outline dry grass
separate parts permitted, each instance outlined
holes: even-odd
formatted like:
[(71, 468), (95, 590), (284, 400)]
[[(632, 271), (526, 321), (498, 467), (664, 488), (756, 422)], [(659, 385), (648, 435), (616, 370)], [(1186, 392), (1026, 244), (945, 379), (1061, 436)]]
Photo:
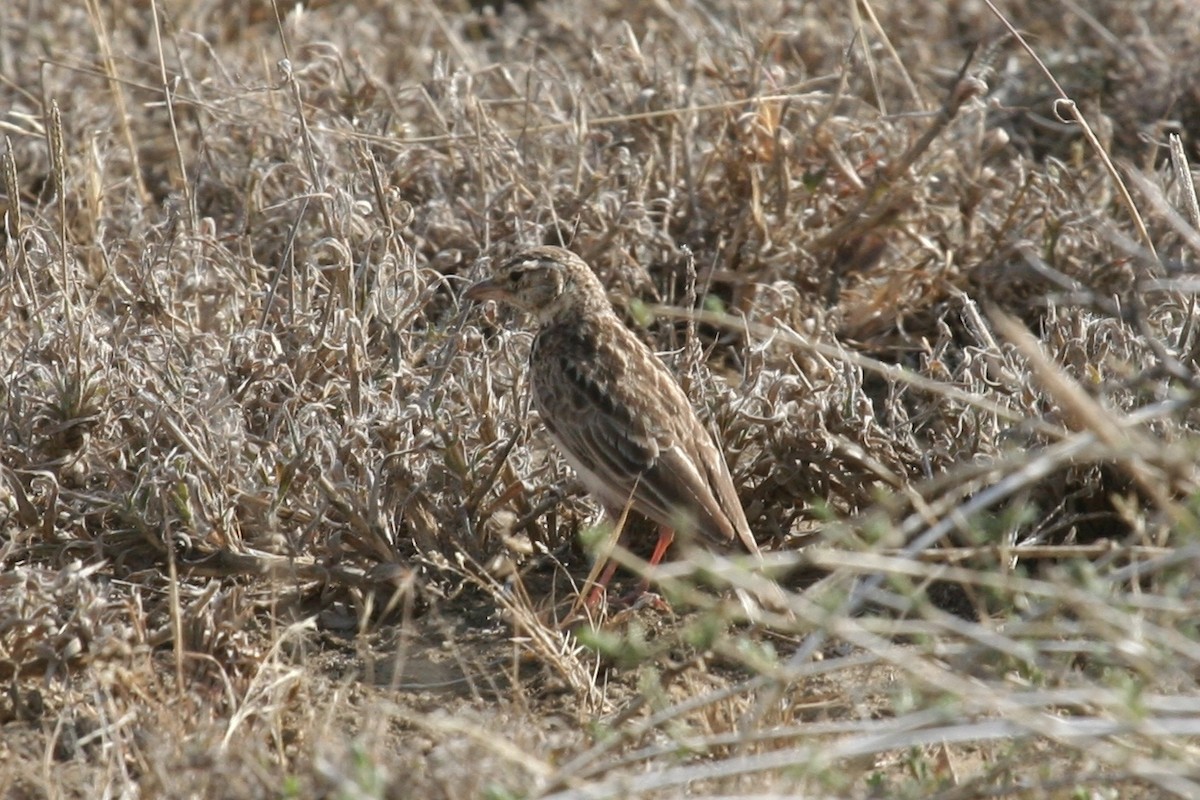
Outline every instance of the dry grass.
[[(0, 4), (3, 253), (0, 287), (0, 779), (4, 797), (1052, 797), (1192, 797), (1200, 794), (1200, 546), (1197, 285), (1200, 219), (1189, 164), (1200, 163), (1200, 6), (1186, 0), (1008, 3), (1000, 10), (1029, 45), (1026, 51), (985, 4), (743, 3), (565, 4), (312, 3), (306, 8), (215, 0), (101, 4)], [(564, 242), (588, 259), (719, 430), (753, 527), (771, 551), (766, 577), (702, 552), (659, 573), (674, 612), (651, 606), (588, 623), (563, 619), (590, 564), (580, 537), (598, 517), (530, 414), (524, 380), (528, 333), (508, 318), (461, 306), (461, 287), (492, 257), (533, 242)]]

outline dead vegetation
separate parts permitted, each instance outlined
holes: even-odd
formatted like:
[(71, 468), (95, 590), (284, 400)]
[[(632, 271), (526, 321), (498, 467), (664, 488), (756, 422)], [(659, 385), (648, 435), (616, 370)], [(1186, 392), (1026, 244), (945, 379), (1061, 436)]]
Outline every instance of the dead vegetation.
[[(587, 3), (314, 3), (304, 6), (172, 1), (0, 5), (3, 255), (0, 280), (0, 783), (4, 796), (423, 797), (1191, 797), (1200, 793), (1200, 641), (1196, 282), (1200, 219), (1192, 176), (1200, 156), (1200, 6), (1181, 0), (1052, 4), (943, 4)], [(530, 413), (524, 381), (528, 334), (502, 314), (463, 308), (460, 289), (492, 257), (535, 242), (565, 243), (587, 259), (718, 429), (753, 528), (771, 551), (768, 579), (706, 553), (668, 565), (659, 577), (675, 611), (646, 607), (588, 625), (559, 624), (590, 564), (581, 536), (598, 517)]]

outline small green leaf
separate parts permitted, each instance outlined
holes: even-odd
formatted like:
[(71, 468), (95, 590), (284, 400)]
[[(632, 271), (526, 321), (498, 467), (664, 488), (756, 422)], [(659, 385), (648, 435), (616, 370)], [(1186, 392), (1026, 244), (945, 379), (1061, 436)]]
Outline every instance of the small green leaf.
[(627, 309), (630, 316), (636, 325), (640, 327), (648, 327), (653, 321), (654, 317), (649, 308), (645, 303), (637, 299), (631, 299), (628, 304)]

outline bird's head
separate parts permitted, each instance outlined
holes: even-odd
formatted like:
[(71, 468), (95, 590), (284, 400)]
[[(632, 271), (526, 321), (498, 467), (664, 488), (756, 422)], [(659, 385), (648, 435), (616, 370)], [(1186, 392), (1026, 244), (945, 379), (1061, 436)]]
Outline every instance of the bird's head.
[(544, 246), (525, 250), (501, 263), (490, 278), (475, 283), (466, 290), (465, 297), (473, 301), (494, 300), (512, 305), (535, 316), (543, 326), (572, 317), (611, 311), (603, 287), (589, 266), (574, 253), (558, 247)]

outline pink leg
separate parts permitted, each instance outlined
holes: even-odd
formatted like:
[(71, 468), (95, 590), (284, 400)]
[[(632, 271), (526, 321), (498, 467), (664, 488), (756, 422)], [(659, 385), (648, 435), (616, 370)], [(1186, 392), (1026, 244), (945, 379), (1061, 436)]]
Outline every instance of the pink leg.
[(587, 607), (594, 608), (605, 593), (609, 582), (612, 578), (617, 568), (617, 561), (610, 559), (604, 571), (588, 596), (586, 603)]
[[(656, 543), (655, 548), (648, 563), (652, 567), (659, 564), (672, 543), (674, 538), (674, 530), (664, 525), (659, 525), (659, 537)], [(637, 592), (629, 599), (635, 599), (646, 593), (649, 588), (649, 578), (644, 578), (640, 583)]]
[(670, 528), (664, 525), (659, 525), (659, 537), (652, 555), (648, 563), (651, 566), (655, 566), (660, 563), (667, 550), (673, 541), (674, 535), (674, 531)]
[[(594, 608), (606, 591), (608, 585), (616, 571), (617, 563), (611, 559), (586, 600), (586, 605), (590, 608)], [(673, 541), (674, 537), (674, 530), (664, 525), (659, 526), (659, 536), (648, 564), (653, 567), (660, 563)], [(622, 599), (622, 603), (631, 602), (647, 592), (649, 585), (649, 579), (643, 579), (638, 588), (634, 593)]]

